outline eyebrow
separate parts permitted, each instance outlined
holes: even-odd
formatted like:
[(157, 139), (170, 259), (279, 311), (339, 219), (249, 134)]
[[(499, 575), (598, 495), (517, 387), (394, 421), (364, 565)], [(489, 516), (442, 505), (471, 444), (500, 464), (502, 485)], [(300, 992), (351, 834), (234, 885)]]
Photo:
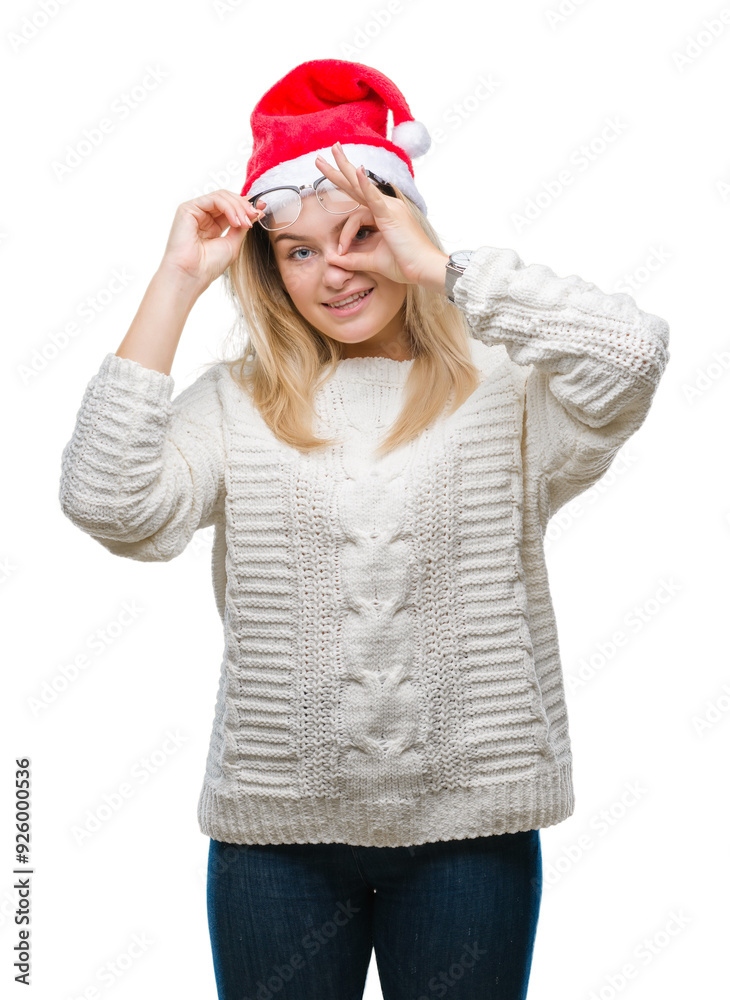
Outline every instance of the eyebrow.
[[(275, 244), (283, 240), (302, 241), (306, 242), (312, 239), (312, 237), (308, 236), (299, 235), (291, 233), (284, 233), (274, 238), (274, 242)], [(342, 228), (347, 220), (346, 218), (340, 222), (335, 224), (330, 231), (333, 233)]]

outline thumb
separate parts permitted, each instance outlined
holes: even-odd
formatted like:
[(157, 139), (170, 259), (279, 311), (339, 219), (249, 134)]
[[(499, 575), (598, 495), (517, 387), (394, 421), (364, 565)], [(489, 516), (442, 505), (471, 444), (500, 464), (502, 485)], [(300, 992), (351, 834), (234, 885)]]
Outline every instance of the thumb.
[(227, 243), (233, 256), (236, 256), (249, 229), (245, 224), (238, 227), (230, 227), (225, 236), (219, 238)]

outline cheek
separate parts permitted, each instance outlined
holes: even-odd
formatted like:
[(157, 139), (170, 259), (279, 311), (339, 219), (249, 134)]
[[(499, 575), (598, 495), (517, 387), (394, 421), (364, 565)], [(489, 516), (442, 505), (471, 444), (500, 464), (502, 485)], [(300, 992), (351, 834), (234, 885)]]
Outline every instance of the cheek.
[(285, 264), (280, 264), (280, 273), (284, 284), (291, 298), (295, 301), (305, 301), (307, 297), (311, 297), (313, 282), (312, 277), (305, 273), (307, 269)]
[(395, 282), (389, 282), (387, 287), (383, 289), (384, 294), (389, 304), (395, 307), (402, 305), (406, 297), (405, 285)]

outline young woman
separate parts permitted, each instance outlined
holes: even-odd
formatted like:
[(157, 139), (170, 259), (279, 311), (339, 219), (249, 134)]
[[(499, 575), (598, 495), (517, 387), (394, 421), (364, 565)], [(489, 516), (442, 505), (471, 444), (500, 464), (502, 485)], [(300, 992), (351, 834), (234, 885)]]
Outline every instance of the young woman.
[[(668, 358), (668, 325), (623, 294), (603, 294), (596, 286), (489, 246), (449, 257), (427, 219), (410, 160), (428, 149), (428, 137), (391, 81), (370, 67), (341, 60), (313, 60), (295, 68), (262, 97), (251, 116), (254, 145), (242, 194), (221, 190), (179, 205), (162, 260), (119, 351), (107, 354), (87, 389), (64, 457), (59, 499), (66, 516), (115, 554), (141, 560), (172, 560), (202, 526), (214, 525), (213, 582), (226, 640), (197, 822), (209, 843), (208, 915), (219, 998), (361, 998), (373, 947), (385, 1000), (445, 996), (452, 1000), (519, 1000), (526, 996), (542, 888), (539, 829), (562, 822), (573, 813), (572, 759), (558, 643), (542, 543), (549, 517), (602, 476), (623, 444), (642, 425)], [(172, 363), (185, 320), (196, 299), (221, 274), (243, 317), (247, 339), (233, 362), (218, 361), (173, 400)]]

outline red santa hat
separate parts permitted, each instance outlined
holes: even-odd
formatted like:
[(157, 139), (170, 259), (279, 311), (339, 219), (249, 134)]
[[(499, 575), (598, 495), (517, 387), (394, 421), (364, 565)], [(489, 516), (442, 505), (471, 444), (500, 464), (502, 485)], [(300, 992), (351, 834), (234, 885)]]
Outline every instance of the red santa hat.
[[(319, 154), (336, 167), (330, 146), (340, 140), (346, 156), (356, 166), (362, 164), (385, 180), (393, 183), (426, 214), (426, 205), (415, 185), (412, 159), (422, 155), (430, 148), (431, 139), (423, 123), (415, 121), (401, 92), (385, 74), (363, 64), (339, 59), (320, 59), (303, 62), (285, 75), (262, 96), (251, 113), (250, 122), (253, 138), (253, 149), (241, 195), (249, 197), (275, 186), (311, 184), (322, 173), (314, 161)], [(387, 137), (388, 111), (393, 117), (391, 136)]]

